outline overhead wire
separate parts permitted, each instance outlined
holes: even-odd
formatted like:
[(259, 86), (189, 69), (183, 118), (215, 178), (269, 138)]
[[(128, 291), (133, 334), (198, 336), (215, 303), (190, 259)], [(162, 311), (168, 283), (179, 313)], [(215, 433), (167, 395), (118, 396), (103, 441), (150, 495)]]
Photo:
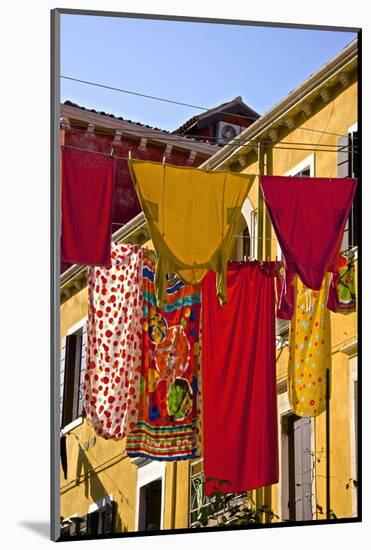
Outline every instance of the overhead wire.
[[(123, 156), (113, 153), (98, 151), (95, 150), (68, 145), (63, 145), (63, 147), (93, 153), (102, 155), (107, 156), (111, 156), (118, 159), (125, 160), (130, 160), (128, 156)], [(308, 147), (304, 148), (296, 147), (286, 147), (276, 146), (275, 149), (280, 150), (294, 151), (323, 152), (337, 153), (337, 150), (321, 149), (312, 149)], [(251, 147), (258, 149), (258, 145)], [(144, 159), (137, 159), (140, 160), (146, 160)]]
[[(60, 78), (63, 79), (106, 89), (123, 93), (137, 96), (145, 98), (159, 101), (193, 108), (201, 110), (206, 111), (212, 110), (213, 109), (188, 103), (152, 95), (134, 91), (111, 86), (103, 84), (64, 75), (60, 75)], [(333, 135), (338, 137), (342, 137), (342, 134), (338, 134), (333, 132), (330, 132), (302, 127), (299, 126), (294, 129), (304, 129), (310, 131), (321, 133), (325, 133), (329, 135)], [(251, 117), (244, 115), (235, 115), (241, 118), (246, 119), (251, 121)], [(221, 114), (225, 114), (230, 116), (234, 114), (226, 111), (217, 111)]]
[[(279, 143), (285, 143), (289, 145), (299, 145), (313, 147), (318, 147), (312, 142), (296, 142), (292, 141), (288, 142), (284, 142), (281, 140), (260, 140), (256, 138), (249, 140), (236, 137), (228, 141), (229, 144), (235, 142), (238, 144), (247, 144), (253, 147), (256, 142), (256, 148), (259, 143), (264, 145), (276, 147), (274, 144)], [(181, 135), (168, 133), (164, 132), (163, 136), (166, 140), (177, 141), (184, 141), (190, 143), (205, 142), (211, 145), (216, 145), (208, 142), (212, 140), (216, 141), (219, 138), (214, 136), (205, 137), (194, 134)], [(160, 137), (158, 133), (162, 130), (140, 129), (135, 129), (135, 134), (143, 134), (143, 137), (151, 138)], [(345, 151), (348, 149), (352, 149), (356, 150), (358, 146), (350, 145), (352, 146), (347, 146), (335, 144), (321, 144), (321, 147), (333, 148), (337, 151)], [(96, 129), (94, 129), (94, 134), (106, 136), (110, 136), (112, 132)], [(70, 130), (86, 133), (87, 129), (73, 126)], [(124, 134), (126, 130), (122, 130)], [(119, 146), (120, 142), (116, 144)]]

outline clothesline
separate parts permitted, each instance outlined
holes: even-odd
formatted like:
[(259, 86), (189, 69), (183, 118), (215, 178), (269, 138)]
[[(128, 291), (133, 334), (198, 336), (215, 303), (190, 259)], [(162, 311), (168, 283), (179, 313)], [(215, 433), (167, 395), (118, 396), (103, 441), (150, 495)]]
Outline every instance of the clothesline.
[[(203, 107), (187, 103), (151, 95), (115, 87), (89, 81), (67, 76), (61, 75), (60, 78), (72, 81), (90, 85), (119, 92), (146, 98), (150, 99), (174, 104), (193, 108), (209, 112), (210, 108)], [(333, 132), (329, 132), (320, 130), (311, 129), (299, 126), (295, 126), (294, 129), (303, 129), (309, 131), (328, 134), (340, 137), (343, 137), (342, 134), (338, 134)], [(244, 115), (238, 115), (238, 117), (244, 119), (251, 120), (251, 117)], [(221, 114), (231, 115), (231, 113), (226, 111), (219, 111), (220, 115)]]
[[(199, 136), (196, 134), (188, 134), (183, 136), (179, 134), (164, 133), (163, 135), (167, 140), (188, 142), (195, 141), (205, 142), (207, 143), (212, 140), (216, 140), (219, 138), (213, 136), (205, 137)], [(271, 146), (272, 144), (281, 143), (283, 142), (279, 139), (275, 140), (243, 139), (236, 137), (228, 141), (229, 144), (233, 142), (240, 145), (247, 144), (251, 145), (255, 142), (257, 147), (260, 144)], [(349, 149), (357, 151), (358, 146), (353, 144), (349, 146), (345, 145), (331, 144), (327, 144), (321, 143), (320, 146), (323, 147), (333, 148), (337, 151), (345, 151)], [(135, 133), (143, 134), (143, 137), (158, 137), (158, 131), (149, 129), (136, 129)], [(299, 145), (313, 147), (317, 148), (320, 145), (307, 142), (297, 142), (289, 141), (287, 145)], [(94, 134), (109, 136), (108, 132), (104, 130), (94, 129)], [(73, 127), (73, 130), (83, 133), (87, 133), (87, 129)], [(198, 138), (194, 140), (190, 140), (189, 137)]]
[[(130, 160), (130, 157), (118, 155), (113, 153), (114, 146), (111, 147), (112, 154), (99, 151), (95, 151), (90, 149), (84, 148), (68, 145), (63, 145), (63, 147), (91, 153), (103, 155), (109, 157), (113, 157), (122, 160)], [(338, 153), (338, 150), (326, 150), (314, 148), (282, 147), (277, 147), (276, 145), (275, 149), (278, 149), (292, 151), (325, 152)], [(254, 148), (258, 148), (258, 146), (251, 146)], [(146, 160), (144, 159), (137, 159), (140, 160)]]

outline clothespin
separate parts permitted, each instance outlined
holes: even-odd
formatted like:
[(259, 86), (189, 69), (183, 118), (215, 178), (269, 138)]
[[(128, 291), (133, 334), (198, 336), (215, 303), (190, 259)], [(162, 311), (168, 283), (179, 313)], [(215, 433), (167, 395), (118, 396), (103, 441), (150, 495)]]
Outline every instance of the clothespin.
[(131, 156), (131, 150), (129, 150), (128, 153), (128, 158), (130, 161), (132, 157)]
[(165, 164), (166, 157), (167, 156), (163, 155), (162, 164)]
[(277, 255), (276, 254), (275, 260), (277, 263), (278, 259)]
[(112, 145), (109, 155), (112, 157), (114, 153), (114, 148)]

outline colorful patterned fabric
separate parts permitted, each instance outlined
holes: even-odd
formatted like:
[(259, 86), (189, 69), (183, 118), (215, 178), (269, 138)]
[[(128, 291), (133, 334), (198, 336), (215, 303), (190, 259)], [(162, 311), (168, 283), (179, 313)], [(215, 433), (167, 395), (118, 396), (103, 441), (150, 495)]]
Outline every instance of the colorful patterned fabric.
[(143, 277), (143, 350), (141, 373), (139, 412), (138, 422), (134, 430), (130, 432), (126, 444), (127, 454), (132, 457), (143, 456), (158, 460), (170, 460), (189, 459), (199, 454), (201, 405), (199, 351), (200, 287), (186, 285), (176, 277), (167, 281), (166, 301), (162, 308), (157, 307), (154, 284), (155, 255), (146, 250), (144, 254)]
[(324, 282), (319, 291), (309, 290), (296, 275), (294, 280), (295, 296), (295, 304), (293, 317), (291, 321), (290, 335), (288, 375), (288, 391), (290, 403), (295, 414), (301, 417), (318, 415), (326, 409), (326, 368), (331, 368), (331, 334), (330, 311), (326, 306), (327, 294), (331, 275), (327, 274)]
[(339, 258), (339, 276), (337, 280), (337, 291), (338, 295), (337, 312), (345, 314), (351, 313), (356, 311), (356, 299), (355, 276), (355, 262), (354, 253), (350, 251), (342, 253)]
[(111, 254), (112, 268), (90, 268), (88, 275), (88, 289), (89, 295), (87, 361), (87, 366), (83, 388), (84, 392), (84, 403), (87, 416), (93, 425), (97, 434), (107, 439), (122, 439), (136, 424), (138, 412), (141, 360), (143, 299), (142, 292), (142, 248), (135, 246), (112, 244)]

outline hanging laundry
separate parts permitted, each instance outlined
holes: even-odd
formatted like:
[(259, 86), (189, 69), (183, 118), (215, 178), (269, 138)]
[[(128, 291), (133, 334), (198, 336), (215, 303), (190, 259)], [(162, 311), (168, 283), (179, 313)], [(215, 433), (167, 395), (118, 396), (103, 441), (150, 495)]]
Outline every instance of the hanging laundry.
[(333, 311), (337, 313), (348, 314), (356, 311), (356, 291), (355, 260), (354, 251), (347, 251), (340, 254), (339, 259), (339, 272), (338, 276), (333, 276), (331, 282), (328, 304), (328, 307)]
[(143, 308), (142, 285), (142, 270), (143, 258), (142, 249), (137, 246), (112, 244), (111, 258), (112, 268), (90, 268), (88, 274), (88, 324), (87, 365), (83, 387), (85, 411), (97, 434), (107, 439), (122, 439), (136, 424), (138, 416), (140, 373), (142, 358), (142, 318)]
[(326, 306), (327, 294), (331, 275), (327, 274), (320, 290), (316, 291), (307, 288), (296, 275), (294, 279), (295, 306), (290, 328), (289, 358), (288, 371), (288, 390), (289, 400), (294, 413), (298, 416), (317, 416), (326, 409), (326, 368), (331, 368), (331, 330), (330, 311)]
[(132, 176), (158, 257), (156, 267), (155, 286), (159, 305), (163, 305), (166, 295), (166, 273), (175, 273), (186, 283), (192, 285), (200, 283), (207, 271), (211, 269), (217, 272), (216, 286), (218, 295), (222, 303), (226, 303), (226, 268), (243, 203), (252, 185), (254, 176), (220, 171), (206, 171), (195, 168), (178, 167), (159, 163), (133, 160), (129, 164)]
[(204, 467), (206, 482), (205, 491), (207, 495), (219, 488), (216, 481), (206, 481), (211, 478), (229, 481), (222, 489), (228, 492), (241, 492), (276, 483), (278, 479), (277, 393), (276, 388), (275, 333), (275, 278), (277, 267), (275, 262), (263, 262), (263, 270), (258, 261), (250, 262), (229, 262), (227, 274), (228, 304), (221, 306), (214, 293), (215, 275), (212, 271), (204, 278), (202, 285), (202, 343)]
[(166, 301), (162, 308), (158, 307), (154, 288), (155, 266), (155, 254), (149, 251), (144, 251), (143, 278), (143, 327), (142, 364), (138, 423), (127, 437), (126, 446), (127, 455), (133, 457), (142, 456), (156, 460), (173, 460), (188, 459), (200, 454), (200, 427), (199, 422), (201, 414), (199, 347), (200, 287), (186, 285), (176, 277), (168, 279), (166, 287)]
[(61, 248), (61, 260), (65, 262), (90, 265), (110, 266), (112, 204), (114, 173), (114, 159), (101, 154), (71, 149), (62, 148), (62, 193)]
[(271, 176), (260, 176), (260, 184), (270, 216), (273, 225), (287, 265), (287, 280), (285, 284), (286, 292), (290, 291), (295, 272), (307, 287), (316, 290), (320, 289), (324, 278), (327, 272), (338, 273), (338, 260), (343, 233), (354, 196), (357, 180), (348, 178), (344, 179), (310, 178)]

